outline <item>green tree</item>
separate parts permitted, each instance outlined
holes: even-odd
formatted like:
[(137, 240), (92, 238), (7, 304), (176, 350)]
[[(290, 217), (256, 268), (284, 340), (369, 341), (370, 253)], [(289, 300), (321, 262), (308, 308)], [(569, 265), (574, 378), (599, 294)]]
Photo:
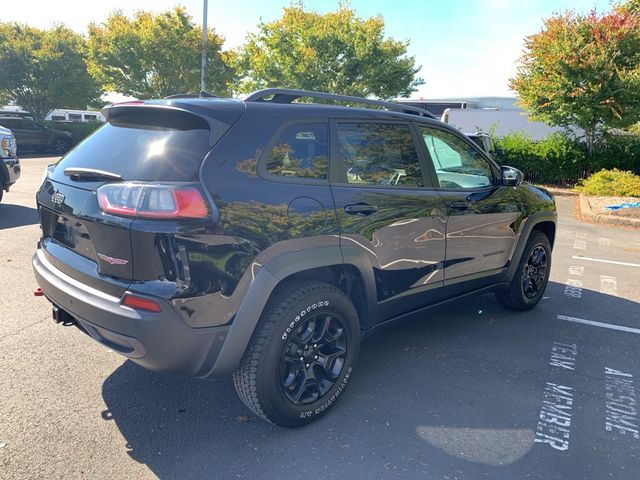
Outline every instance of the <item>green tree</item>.
[(301, 2), (283, 9), (282, 17), (274, 22), (260, 23), (258, 34), (248, 34), (246, 43), (239, 49), (237, 60), (238, 69), (241, 74), (238, 89), (243, 92), (270, 87), (283, 87), (325, 91), (340, 94), (386, 98), (408, 95), (425, 81), (415, 76), (421, 68), (416, 67), (414, 57), (406, 56), (409, 41), (397, 41), (384, 37), (384, 20), (380, 17), (360, 19), (347, 4), (341, 4), (337, 11), (324, 14), (306, 10)]
[[(89, 70), (104, 89), (141, 98), (156, 98), (178, 93), (200, 92), (201, 29), (183, 7), (177, 7), (171, 10), (158, 14), (140, 11), (132, 19), (117, 11), (111, 14), (103, 24), (90, 24), (88, 42)], [(207, 65), (205, 76), (207, 90), (218, 95), (226, 95), (233, 75), (232, 69), (228, 66), (229, 54), (222, 51), (223, 38), (210, 29), (207, 33)]]
[(617, 6), (610, 13), (582, 15), (571, 12), (553, 16), (545, 21), (542, 31), (526, 38), (524, 53), (515, 78), (511, 80), (511, 87), (519, 94), (523, 107), (530, 111), (533, 119), (543, 121), (549, 124), (565, 126), (576, 125), (585, 130), (585, 141), (589, 155), (607, 130), (611, 128), (624, 128), (638, 121), (640, 113), (640, 15), (636, 9)]
[(40, 121), (54, 108), (76, 108), (85, 109), (88, 105), (97, 101), (100, 93), (96, 84), (88, 73), (84, 57), (84, 41), (82, 37), (64, 26), (57, 26), (49, 30), (41, 30), (24, 25), (12, 23), (0, 23), (0, 91), (0, 101), (5, 102), (12, 100), (33, 114), (34, 118)]

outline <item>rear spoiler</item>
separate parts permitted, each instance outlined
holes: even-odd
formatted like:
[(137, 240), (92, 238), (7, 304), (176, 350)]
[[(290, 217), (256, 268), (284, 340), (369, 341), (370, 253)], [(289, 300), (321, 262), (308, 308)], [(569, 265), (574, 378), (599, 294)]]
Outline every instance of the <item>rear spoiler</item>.
[(206, 107), (190, 104), (181, 105), (177, 102), (152, 103), (138, 101), (134, 102), (126, 102), (105, 107), (101, 111), (107, 122), (114, 124), (123, 123), (150, 125), (165, 128), (190, 129), (208, 129), (210, 133), (210, 146), (214, 145), (227, 130), (240, 118), (246, 107), (241, 102), (216, 102), (214, 109), (211, 104)]

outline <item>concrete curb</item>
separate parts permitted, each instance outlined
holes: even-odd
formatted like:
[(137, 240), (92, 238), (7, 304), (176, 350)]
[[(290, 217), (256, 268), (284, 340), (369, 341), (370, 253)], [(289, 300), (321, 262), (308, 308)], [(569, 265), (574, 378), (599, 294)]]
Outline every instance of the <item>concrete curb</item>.
[(569, 189), (562, 188), (558, 188), (550, 187), (542, 185), (534, 185), (536, 186), (544, 189), (548, 191), (555, 196), (569, 196), (574, 197), (579, 195), (579, 193)]
[(580, 193), (579, 199), (579, 203), (581, 214), (585, 219), (596, 222), (601, 223), (626, 226), (640, 227), (640, 219), (639, 219), (610, 215), (594, 213), (592, 209), (587, 196)]

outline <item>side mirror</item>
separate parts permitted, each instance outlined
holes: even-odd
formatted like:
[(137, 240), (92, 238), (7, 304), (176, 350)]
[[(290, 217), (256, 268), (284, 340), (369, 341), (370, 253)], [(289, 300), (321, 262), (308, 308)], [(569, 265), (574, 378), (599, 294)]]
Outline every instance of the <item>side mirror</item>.
[(503, 186), (510, 186), (515, 187), (519, 186), (522, 182), (524, 178), (524, 174), (520, 170), (513, 167), (505, 166), (501, 166), (501, 181)]

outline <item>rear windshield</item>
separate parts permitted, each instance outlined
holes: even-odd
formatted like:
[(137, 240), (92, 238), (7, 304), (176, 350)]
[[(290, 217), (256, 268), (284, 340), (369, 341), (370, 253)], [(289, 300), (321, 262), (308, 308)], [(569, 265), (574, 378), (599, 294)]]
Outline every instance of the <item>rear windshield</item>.
[[(78, 167), (98, 169), (121, 175), (124, 180), (151, 181), (192, 181), (198, 179), (198, 170), (209, 149), (209, 130), (204, 128), (173, 128), (155, 125), (127, 123), (118, 118), (117, 122), (107, 123), (81, 143), (57, 164), (53, 175), (54, 179), (64, 181), (63, 170), (70, 167)], [(202, 127), (202, 123), (193, 126)]]

